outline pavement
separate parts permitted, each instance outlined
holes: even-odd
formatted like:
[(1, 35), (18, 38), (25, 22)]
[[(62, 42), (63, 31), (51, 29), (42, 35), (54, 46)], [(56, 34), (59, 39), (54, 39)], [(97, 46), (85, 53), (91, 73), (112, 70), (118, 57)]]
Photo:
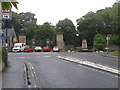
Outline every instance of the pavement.
[(2, 89), (2, 72), (0, 70), (0, 90)]
[(2, 73), (2, 82), (3, 80), (2, 84), (2, 88), (22, 88), (20, 87), (24, 88), (23, 71), (24, 73), (23, 68), (23, 63), (16, 58), (12, 59), (12, 57), (9, 57), (8, 61), (8, 65), (7, 68), (4, 69)]

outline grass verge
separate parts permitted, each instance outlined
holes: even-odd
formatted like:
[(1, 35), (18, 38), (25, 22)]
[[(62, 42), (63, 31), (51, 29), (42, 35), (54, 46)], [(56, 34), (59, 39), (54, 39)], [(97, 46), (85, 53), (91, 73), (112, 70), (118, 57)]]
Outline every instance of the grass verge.
[(120, 51), (114, 51), (116, 52), (111, 52), (113, 56), (120, 56)]

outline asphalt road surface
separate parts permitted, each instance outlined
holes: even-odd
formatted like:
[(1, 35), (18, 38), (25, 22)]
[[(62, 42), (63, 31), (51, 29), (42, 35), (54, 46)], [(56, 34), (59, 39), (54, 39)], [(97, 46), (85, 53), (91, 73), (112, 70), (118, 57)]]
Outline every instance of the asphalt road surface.
[(82, 60), (83, 59), (87, 59), (99, 62), (103, 64), (107, 64), (115, 67), (116, 65), (117, 67), (117, 61), (107, 58), (105, 58), (101, 56), (95, 55), (92, 53), (70, 53), (44, 52), (34, 52), (30, 53), (9, 53), (9, 65), (7, 69), (3, 72), (3, 88), (22, 88), (26, 87), (24, 77), (24, 62), (26, 62), (26, 63), (30, 69), (31, 70), (27, 73), (31, 74), (29, 78), (31, 82), (31, 84), (35, 84), (30, 86), (32, 87), (41, 88), (118, 88), (118, 76), (102, 71), (98, 70), (88, 67), (84, 66), (71, 62), (70, 62), (53, 57), (56, 56), (64, 56), (77, 58)]

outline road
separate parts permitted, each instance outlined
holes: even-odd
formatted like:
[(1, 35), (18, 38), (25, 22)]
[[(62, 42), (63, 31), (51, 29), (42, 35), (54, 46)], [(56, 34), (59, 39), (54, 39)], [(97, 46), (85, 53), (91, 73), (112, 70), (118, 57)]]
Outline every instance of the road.
[(72, 52), (70, 53), (61, 53), (61, 56), (64, 56), (73, 58), (77, 58), (81, 60), (86, 60), (97, 63), (104, 65), (106, 65), (110, 67), (117, 68), (118, 68), (118, 58), (116, 57), (117, 58), (106, 57), (102, 56), (98, 53), (93, 53), (89, 52), (91, 53), (87, 52), (88, 53), (83, 52), (85, 53), (81, 52), (73, 54)]
[(30, 87), (45, 88), (118, 88), (118, 76), (102, 71), (98, 70), (88, 67), (78, 64), (71, 62), (70, 62), (56, 58), (54, 57), (57, 56), (64, 56), (77, 58), (81, 60), (85, 59), (89, 59), (91, 61), (95, 61), (99, 62), (103, 64), (107, 64), (116, 67), (117, 63), (118, 62), (113, 59), (111, 59), (100, 56), (93, 53), (70, 53), (44, 52), (35, 52), (31, 53), (9, 53), (9, 67), (4, 71), (3, 76), (3, 88), (21, 88), (28, 87), (30, 86), (26, 86), (25, 81), (25, 77), (24, 71), (25, 73), (24, 64), (25, 62), (26, 64), (29, 69), (28, 74), (29, 72), (29, 79), (31, 83), (31, 85)]

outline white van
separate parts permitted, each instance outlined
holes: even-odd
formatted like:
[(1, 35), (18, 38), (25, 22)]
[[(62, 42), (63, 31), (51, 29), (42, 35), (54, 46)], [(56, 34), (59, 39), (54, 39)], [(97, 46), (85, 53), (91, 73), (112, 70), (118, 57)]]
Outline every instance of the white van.
[(12, 51), (15, 52), (19, 52), (23, 51), (26, 46), (26, 44), (24, 43), (15, 43), (13, 48)]

